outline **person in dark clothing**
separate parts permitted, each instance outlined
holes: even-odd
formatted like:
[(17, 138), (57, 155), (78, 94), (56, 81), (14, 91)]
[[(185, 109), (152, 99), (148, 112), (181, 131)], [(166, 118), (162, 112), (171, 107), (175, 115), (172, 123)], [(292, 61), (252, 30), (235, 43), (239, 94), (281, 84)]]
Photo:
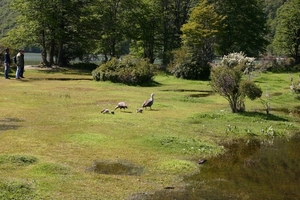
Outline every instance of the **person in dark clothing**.
[(5, 49), (4, 60), (4, 75), (5, 79), (10, 79), (8, 75), (10, 67), (11, 60), (10, 59), (9, 49), (7, 48)]
[(17, 62), (16, 65), (17, 63), (16, 79), (24, 78), (23, 74), (24, 72), (24, 50), (19, 50), (19, 52), (16, 57), (17, 61)]

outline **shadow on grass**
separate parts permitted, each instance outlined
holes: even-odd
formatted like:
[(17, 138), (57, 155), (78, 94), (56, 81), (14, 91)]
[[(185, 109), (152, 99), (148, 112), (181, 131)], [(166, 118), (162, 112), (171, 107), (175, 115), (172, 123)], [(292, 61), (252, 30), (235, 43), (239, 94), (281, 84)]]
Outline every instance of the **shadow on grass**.
[(77, 78), (70, 78), (64, 77), (66, 78), (62, 77), (56, 78), (50, 77), (52, 78), (48, 77), (46, 78), (30, 78), (26, 80), (22, 79), (22, 81), (35, 80), (42, 80), (57, 81), (67, 81), (82, 80), (94, 80), (91, 78), (81, 78), (83, 77)]
[(140, 84), (137, 86), (146, 87), (158, 87), (162, 86), (162, 84), (158, 82), (155, 81), (151, 81), (151, 82)]
[(59, 73), (71, 75), (90, 75), (92, 78), (92, 72), (90, 70), (76, 69), (61, 68), (61, 69), (46, 70), (42, 70), (38, 71), (46, 74), (54, 74)]
[(0, 119), (0, 122), (23, 122), (24, 120), (17, 118), (3, 118), (5, 119)]
[(160, 111), (157, 109), (152, 109), (154, 108), (150, 109), (144, 109), (144, 112), (153, 111)]
[(134, 113), (131, 111), (124, 111), (122, 110), (118, 112), (115, 111), (115, 115), (117, 113)]
[(171, 90), (167, 89), (168, 90), (163, 90), (161, 91), (165, 91), (169, 92), (167, 91), (180, 92), (197, 92), (197, 94), (190, 94), (186, 96), (190, 97), (197, 98), (203, 97), (207, 97), (214, 94), (214, 91), (210, 90), (198, 90), (182, 89), (175, 89)]
[(242, 113), (237, 113), (240, 115), (246, 117), (260, 118), (265, 120), (276, 121), (288, 121), (288, 119), (278, 116), (271, 114), (267, 114), (259, 112), (244, 112)]
[(196, 92), (205, 93), (212, 94), (215, 92), (211, 90), (198, 90), (184, 89), (173, 89), (169, 90), (171, 89), (165, 89), (167, 90), (163, 90), (161, 91), (166, 91), (181, 92)]
[(13, 125), (1, 124), (0, 122), (0, 132), (3, 131), (11, 130), (15, 130), (19, 128), (21, 126), (17, 125)]
[(21, 122), (25, 121), (17, 118), (3, 118), (5, 119), (0, 119), (0, 131), (13, 130), (17, 129), (21, 126), (14, 124), (17, 122)]

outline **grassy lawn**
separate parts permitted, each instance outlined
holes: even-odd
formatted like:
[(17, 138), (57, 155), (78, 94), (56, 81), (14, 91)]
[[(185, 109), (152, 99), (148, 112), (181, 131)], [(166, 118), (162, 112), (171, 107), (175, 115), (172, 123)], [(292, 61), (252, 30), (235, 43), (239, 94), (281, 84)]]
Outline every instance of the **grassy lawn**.
[[(299, 101), (289, 88), (290, 74), (260, 74), (254, 79), (264, 91), (262, 99), (267, 100), (266, 93), (270, 95), (271, 111), (269, 115), (265, 114), (263, 105), (260, 100), (246, 102), (246, 114), (231, 114), (227, 100), (211, 92), (210, 82), (181, 80), (168, 75), (157, 75), (155, 78), (156, 86), (142, 87), (93, 81), (90, 73), (69, 70), (45, 71), (32, 69), (25, 72), (25, 79), (20, 80), (0, 78), (0, 105), (0, 199), (125, 199), (136, 193), (156, 191), (169, 186), (184, 187), (182, 177), (193, 173), (198, 170), (197, 160), (226, 152), (222, 144), (238, 138), (268, 140), (274, 137), (289, 137), (299, 129)], [(129, 108), (124, 111), (116, 110), (114, 115), (100, 113), (103, 108), (113, 109), (119, 101), (125, 101)], [(149, 98), (151, 93), (155, 94), (155, 101), (151, 111), (148, 107), (143, 113), (136, 113), (136, 109), (141, 107), (142, 103)], [(300, 74), (293, 74), (295, 80)], [(0, 75), (4, 77), (2, 67)]]

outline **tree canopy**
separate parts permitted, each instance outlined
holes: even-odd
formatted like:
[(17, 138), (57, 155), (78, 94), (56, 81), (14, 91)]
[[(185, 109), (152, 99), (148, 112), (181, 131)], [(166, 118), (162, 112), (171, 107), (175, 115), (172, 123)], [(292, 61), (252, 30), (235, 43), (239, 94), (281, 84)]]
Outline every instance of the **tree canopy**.
[(277, 16), (278, 14), (277, 20), (276, 35), (275, 33), (274, 45), (276, 52), (280, 55), (287, 55), (292, 56), (295, 60), (295, 61), (298, 65), (300, 62), (300, 6), (300, 0), (290, 0), (285, 3), (278, 11)]
[[(291, 44), (287, 45), (294, 48), (288, 50), (282, 42), (288, 43), (287, 37), (292, 39), (281, 34), (279, 30), (291, 29), (295, 28), (296, 24), (289, 28), (293, 23), (283, 23), (285, 19), (291, 20), (292, 14), (297, 15), (297, 8), (299, 0), (278, 0), (274, 1), (266, 0), (134, 0), (53, 0), (49, 1), (29, 0), (0, 0), (2, 19), (0, 19), (2, 31), (1, 40), (1, 46), (6, 46), (15, 49), (27, 47), (37, 47), (41, 49), (43, 61), (46, 65), (50, 66), (54, 64), (65, 65), (74, 59), (87, 60), (96, 53), (106, 56), (106, 60), (128, 54), (149, 59), (152, 64), (157, 58), (161, 60), (161, 68), (165, 69), (174, 57), (173, 51), (182, 48), (193, 56), (186, 62), (191, 62), (201, 68), (215, 56), (222, 56), (234, 52), (244, 52), (249, 56), (256, 56), (264, 52), (268, 43), (273, 40), (275, 27), (277, 27), (276, 41), (272, 44), (283, 47), (282, 51), (277, 48), (276, 53), (292, 55), (297, 54), (297, 48)], [(277, 9), (286, 1), (283, 7), (292, 4), (290, 12), (283, 8), (276, 13)], [(268, 30), (266, 21), (272, 27)], [(12, 17), (13, 12), (20, 17)]]
[(175, 55), (175, 60), (174, 65), (171, 71), (175, 76), (184, 78), (193, 79), (208, 79), (210, 71), (208, 63), (214, 59), (214, 47), (216, 36), (221, 28), (221, 23), (224, 18), (216, 13), (212, 4), (208, 4), (207, 0), (201, 0), (199, 4), (193, 8), (191, 12), (187, 23), (183, 24), (181, 29), (182, 33), (182, 48), (177, 51)]
[(217, 39), (217, 49), (218, 54), (222, 56), (234, 52), (238, 52), (242, 51), (249, 56), (256, 56), (265, 51), (266, 46), (268, 43), (265, 37), (268, 30), (266, 24), (266, 19), (261, 0), (210, 0), (214, 5), (215, 9), (218, 14), (226, 17), (222, 22), (224, 28), (222, 32)]

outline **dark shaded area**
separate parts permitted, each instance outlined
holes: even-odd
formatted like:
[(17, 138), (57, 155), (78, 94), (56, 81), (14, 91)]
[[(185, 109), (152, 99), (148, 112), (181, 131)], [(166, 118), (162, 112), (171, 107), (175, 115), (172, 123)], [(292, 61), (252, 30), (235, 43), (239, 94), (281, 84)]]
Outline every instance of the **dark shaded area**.
[(300, 108), (298, 107), (296, 107), (292, 109), (284, 108), (271, 109), (270, 113), (271, 112), (273, 111), (282, 112), (286, 114), (293, 115), (299, 118), (300, 116)]
[(47, 78), (29, 78), (29, 80), (44, 80), (59, 81), (67, 81), (82, 80), (92, 80), (92, 78), (81, 78), (83, 77), (79, 78), (62, 78), (64, 77), (56, 78), (51, 78), (45, 77)]
[(57, 73), (61, 74), (62, 72), (62, 74), (75, 75), (87, 75), (91, 76), (91, 71), (86, 69), (76, 69), (60, 68), (40, 68), (42, 69), (38, 71), (41, 73), (50, 74), (59, 74)]
[(92, 166), (86, 169), (86, 171), (95, 172), (95, 173), (104, 174), (123, 175), (141, 175), (143, 172), (143, 168), (135, 165), (127, 161), (96, 161)]
[[(285, 119), (283, 118), (272, 114), (272, 112), (280, 112), (285, 114), (286, 115), (294, 116), (295, 117), (300, 118), (300, 106), (297, 106), (293, 108), (271, 108), (269, 112), (270, 114), (265, 114), (257, 112), (253, 112), (241, 113), (240, 114), (249, 116), (256, 117), (256, 115), (261, 117), (265, 115), (266, 116), (262, 118), (264, 119), (278, 121), (288, 121), (288, 119)], [(263, 109), (259, 109), (260, 112), (265, 112), (265, 110)]]
[(15, 123), (21, 122), (25, 121), (24, 120), (16, 118), (3, 118), (5, 119), (0, 119), (0, 131), (13, 130), (18, 129), (20, 126)]
[(24, 122), (24, 120), (17, 118), (3, 118), (5, 119), (0, 119), (0, 122)]
[(164, 189), (151, 193), (139, 193), (131, 196), (127, 199), (134, 200), (188, 200), (215, 199), (219, 200), (230, 199), (264, 199), (277, 200), (286, 199), (293, 200), (300, 199), (300, 153), (299, 155), (300, 132), (290, 139), (284, 138), (278, 138), (270, 140), (261, 141), (257, 140), (238, 140), (223, 145), (228, 151), (223, 155), (211, 158), (204, 164), (199, 166), (199, 172), (191, 176), (184, 178), (187, 184), (186, 188), (177, 190), (175, 185), (173, 190), (168, 190)]
[(275, 92), (275, 93), (270, 94), (270, 97), (279, 96), (280, 96), (284, 93), (279, 92)]
[(287, 119), (276, 115), (263, 113), (259, 112), (240, 112), (242, 113), (238, 113), (236, 114), (241, 115), (245, 117), (251, 117), (265, 120), (278, 121), (290, 121)]
[(16, 130), (17, 129), (21, 126), (17, 125), (13, 125), (1, 124), (0, 122), (0, 131), (12, 130)]
[(140, 84), (139, 85), (139, 86), (144, 87), (157, 87), (162, 86), (162, 84), (153, 80), (152, 81)]
[(212, 94), (206, 93), (202, 94), (195, 94), (187, 95), (190, 97), (197, 98), (210, 96)]
[(100, 65), (93, 63), (75, 63), (70, 65), (69, 64), (68, 68), (73, 69), (74, 69), (82, 71), (89, 71), (90, 73)]
[(198, 98), (202, 97), (206, 97), (214, 94), (214, 92), (210, 90), (196, 90), (180, 89), (175, 89), (171, 90), (163, 90), (161, 91), (166, 91), (181, 92), (198, 92), (195, 94), (186, 95), (189, 97)]
[(163, 90), (161, 91), (166, 91), (181, 92), (196, 92), (205, 93), (211, 94), (215, 93), (211, 90), (197, 90), (183, 89), (165, 89), (167, 90)]

